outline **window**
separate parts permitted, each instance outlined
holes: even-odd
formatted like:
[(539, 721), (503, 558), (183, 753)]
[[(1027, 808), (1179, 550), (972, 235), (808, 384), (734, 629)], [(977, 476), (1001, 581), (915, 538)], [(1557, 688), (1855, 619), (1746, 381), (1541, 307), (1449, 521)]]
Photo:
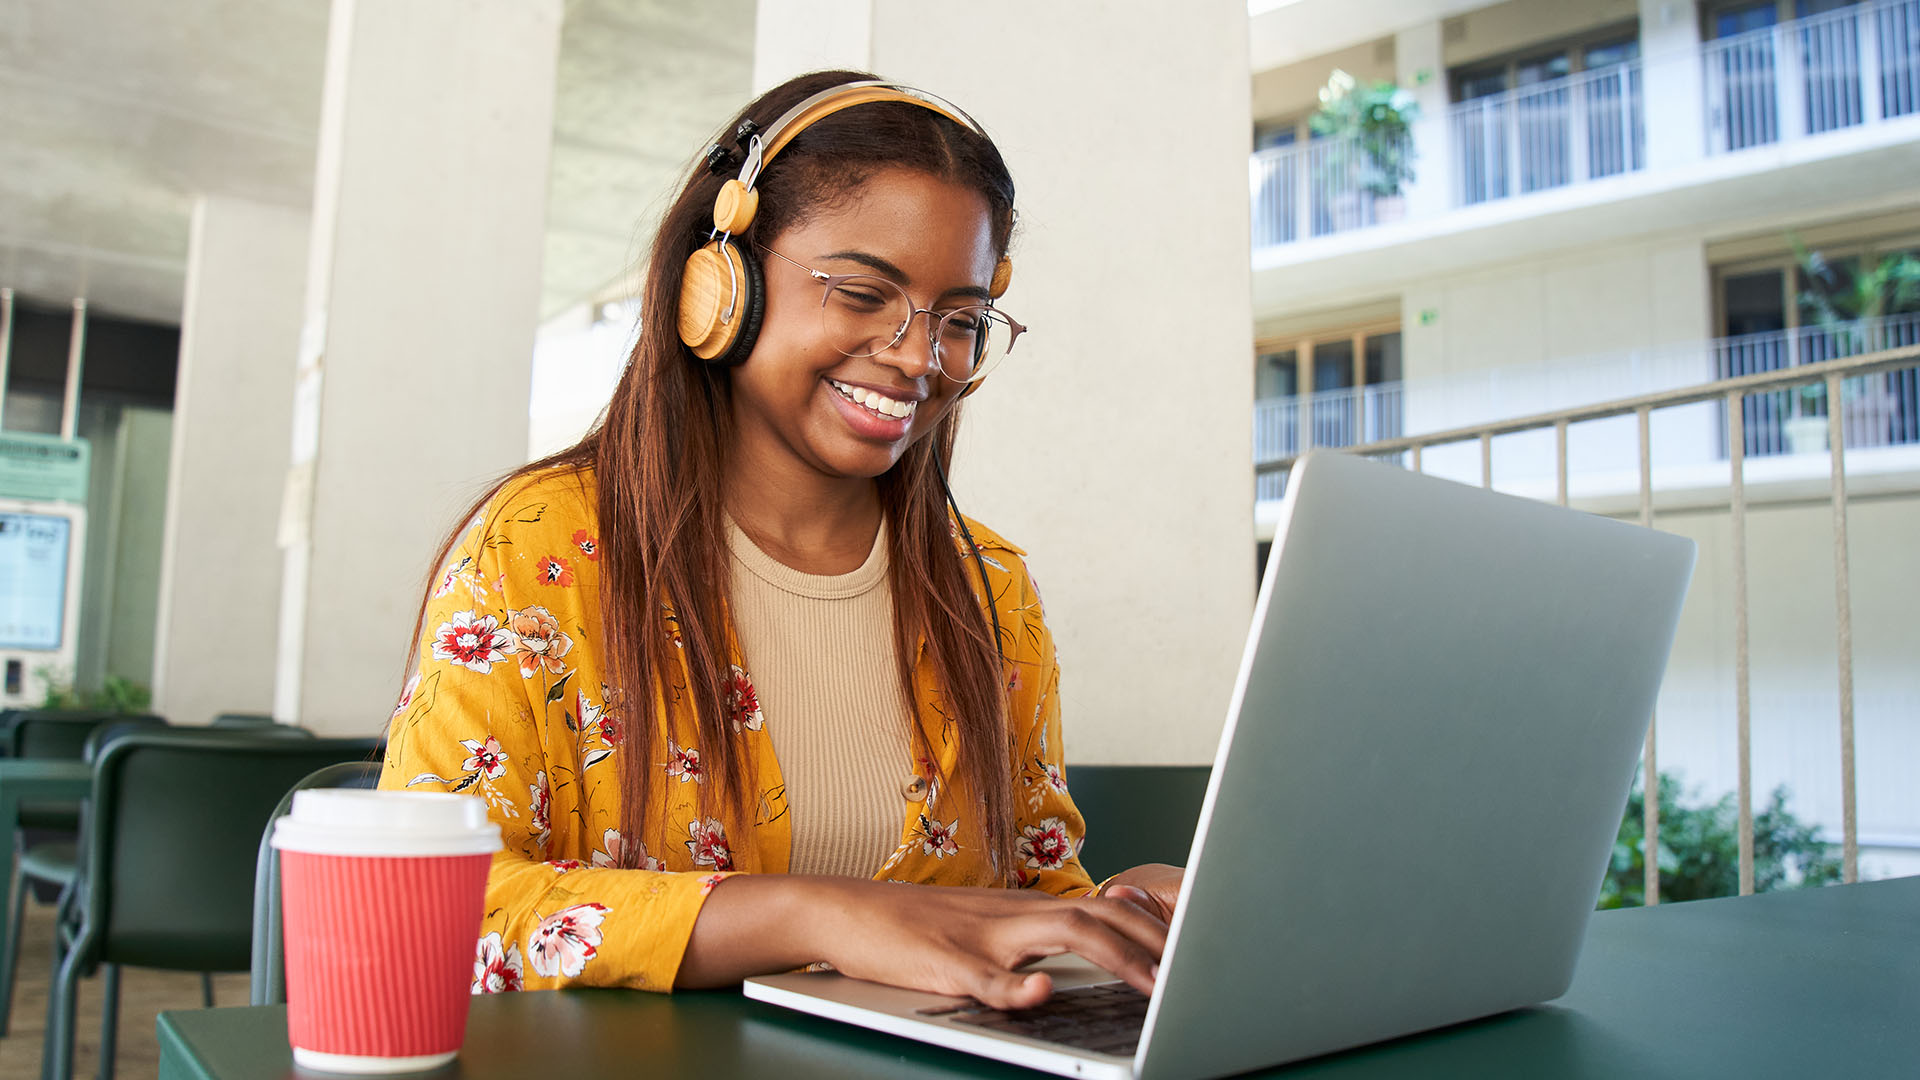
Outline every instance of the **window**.
[[(1920, 238), (1874, 244), (1818, 245), (1826, 270), (1816, 281), (1790, 253), (1718, 267), (1714, 284), (1722, 339), (1716, 344), (1716, 374), (1723, 378), (1786, 368), (1845, 356), (1920, 343), (1920, 302), (1890, 303), (1892, 293), (1872, 286), (1880, 267), (1904, 255), (1920, 259)], [(1912, 369), (1846, 380), (1842, 402), (1848, 447), (1920, 443), (1920, 379)], [(1823, 388), (1808, 388), (1747, 397), (1743, 406), (1744, 452), (1753, 456), (1793, 452), (1796, 420), (1826, 418), (1830, 406)]]
[[(1349, 446), (1402, 435), (1402, 337), (1396, 320), (1304, 334), (1292, 341), (1270, 340), (1259, 343), (1255, 365), (1255, 461), (1275, 460), (1298, 454), (1310, 446)], [(1258, 498), (1279, 498), (1279, 475), (1261, 477)]]
[(1461, 67), (1450, 73), (1455, 103), (1479, 103), (1471, 108), (1454, 108), (1449, 119), (1454, 142), (1457, 197), (1463, 206), (1644, 168), (1644, 114), (1637, 25), (1613, 26), (1539, 50)]

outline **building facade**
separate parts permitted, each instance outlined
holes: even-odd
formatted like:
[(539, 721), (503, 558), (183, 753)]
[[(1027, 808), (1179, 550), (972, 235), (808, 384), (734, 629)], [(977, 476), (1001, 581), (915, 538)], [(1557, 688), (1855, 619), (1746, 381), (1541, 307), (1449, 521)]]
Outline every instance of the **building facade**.
[[(1254, 442), (1257, 461), (1546, 412), (1920, 342), (1920, 253), (1920, 3), (1915, 0), (1515, 0), (1494, 4), (1434, 0), (1359, 7), (1299, 0), (1253, 11), (1253, 146), (1249, 166), (1254, 294)], [(1847, 474), (1859, 837), (1863, 877), (1920, 869), (1920, 804), (1903, 766), (1920, 756), (1920, 638), (1913, 617), (1920, 516), (1920, 383), (1912, 369), (1848, 380), (1838, 403), (1813, 390), (1749, 396), (1743, 407), (1747, 516), (1745, 590), (1732, 572), (1727, 408), (1709, 403), (1655, 411), (1650, 428), (1656, 527), (1697, 538), (1702, 555), (1657, 716), (1659, 762), (1705, 801), (1735, 788), (1734, 593), (1744, 590), (1750, 633), (1752, 773), (1756, 803), (1784, 783), (1795, 812), (1838, 837), (1841, 813), (1834, 557), (1828, 491), (1827, 414), (1842, 410)], [(1638, 513), (1638, 432), (1631, 416), (1573, 426), (1568, 435), (1569, 495), (1574, 506), (1626, 516)], [(1557, 478), (1550, 431), (1495, 438), (1490, 472), (1496, 489), (1551, 499)], [(1478, 484), (1483, 466), (1477, 441), (1427, 449), (1423, 469)], [(1406, 124), (1334, 123), (1341, 90), (1390, 109)], [(1268, 539), (1280, 476), (1258, 478), (1256, 519)]]

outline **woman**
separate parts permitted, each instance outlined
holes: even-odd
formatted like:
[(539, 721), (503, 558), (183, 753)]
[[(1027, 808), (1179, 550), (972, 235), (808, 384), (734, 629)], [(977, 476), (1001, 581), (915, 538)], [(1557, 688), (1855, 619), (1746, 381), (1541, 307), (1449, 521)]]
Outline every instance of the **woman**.
[(475, 991), (570, 985), (701, 987), (821, 962), (852, 975), (1016, 1008), (1049, 995), (1048, 977), (1013, 970), (1031, 958), (1072, 950), (1150, 991), (1180, 875), (1172, 867), (1137, 867), (1096, 888), (1077, 862), (1082, 824), (1063, 783), (1054, 648), (1019, 549), (948, 509), (944, 475), (962, 397), (1024, 329), (990, 303), (1006, 286), (1014, 188), (994, 145), (954, 106), (905, 88), (851, 88), (870, 76), (828, 71), (773, 88), (736, 117), (739, 149), (714, 146), (664, 217), (651, 257), (638, 340), (602, 423), (575, 447), (521, 469), (490, 492), (442, 550), (417, 632), (419, 667), (393, 716), (383, 786), (483, 796), (507, 843), (491, 870)]

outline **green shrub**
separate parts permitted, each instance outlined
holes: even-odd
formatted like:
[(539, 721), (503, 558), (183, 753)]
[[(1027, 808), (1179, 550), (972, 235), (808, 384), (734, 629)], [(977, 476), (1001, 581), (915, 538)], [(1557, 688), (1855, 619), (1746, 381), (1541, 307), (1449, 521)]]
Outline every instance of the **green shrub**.
[[(1712, 803), (1683, 808), (1681, 783), (1673, 774), (1661, 773), (1659, 781), (1659, 849), (1660, 899), (1664, 902), (1729, 896), (1738, 894), (1738, 816), (1735, 794), (1729, 793)], [(1754, 891), (1832, 884), (1841, 880), (1841, 864), (1832, 844), (1819, 841), (1817, 827), (1800, 822), (1787, 807), (1789, 792), (1784, 784), (1774, 789), (1766, 806), (1754, 814)], [(1637, 785), (1630, 796), (1598, 904), (1603, 909), (1644, 904), (1644, 789)]]
[(64, 710), (92, 710), (131, 714), (145, 711), (151, 705), (151, 691), (147, 686), (118, 675), (106, 675), (100, 691), (77, 690), (63, 672), (50, 668), (39, 668), (36, 673), (44, 680), (47, 690), (40, 708)]

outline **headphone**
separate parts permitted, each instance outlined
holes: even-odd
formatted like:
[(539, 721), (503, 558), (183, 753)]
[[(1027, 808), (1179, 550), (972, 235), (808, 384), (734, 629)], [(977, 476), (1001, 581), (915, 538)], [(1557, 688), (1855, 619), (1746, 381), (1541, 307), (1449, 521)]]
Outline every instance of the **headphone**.
[[(698, 358), (718, 365), (744, 363), (754, 346), (764, 318), (765, 292), (758, 260), (746, 256), (730, 239), (748, 229), (755, 219), (759, 197), (755, 185), (761, 172), (786, 145), (809, 125), (844, 109), (867, 103), (896, 102), (924, 107), (987, 139), (986, 133), (971, 117), (947, 100), (911, 87), (878, 81), (860, 81), (839, 85), (806, 98), (784, 113), (764, 132), (751, 118), (740, 123), (735, 141), (746, 153), (736, 178), (727, 180), (716, 197), (708, 242), (688, 257), (683, 273), (677, 319), (679, 337)], [(1004, 254), (995, 267), (988, 290), (990, 298), (999, 298), (1011, 284), (1012, 262)], [(719, 173), (732, 166), (737, 152), (715, 144), (706, 153), (708, 171)], [(981, 383), (968, 383), (960, 396), (972, 393)]]

